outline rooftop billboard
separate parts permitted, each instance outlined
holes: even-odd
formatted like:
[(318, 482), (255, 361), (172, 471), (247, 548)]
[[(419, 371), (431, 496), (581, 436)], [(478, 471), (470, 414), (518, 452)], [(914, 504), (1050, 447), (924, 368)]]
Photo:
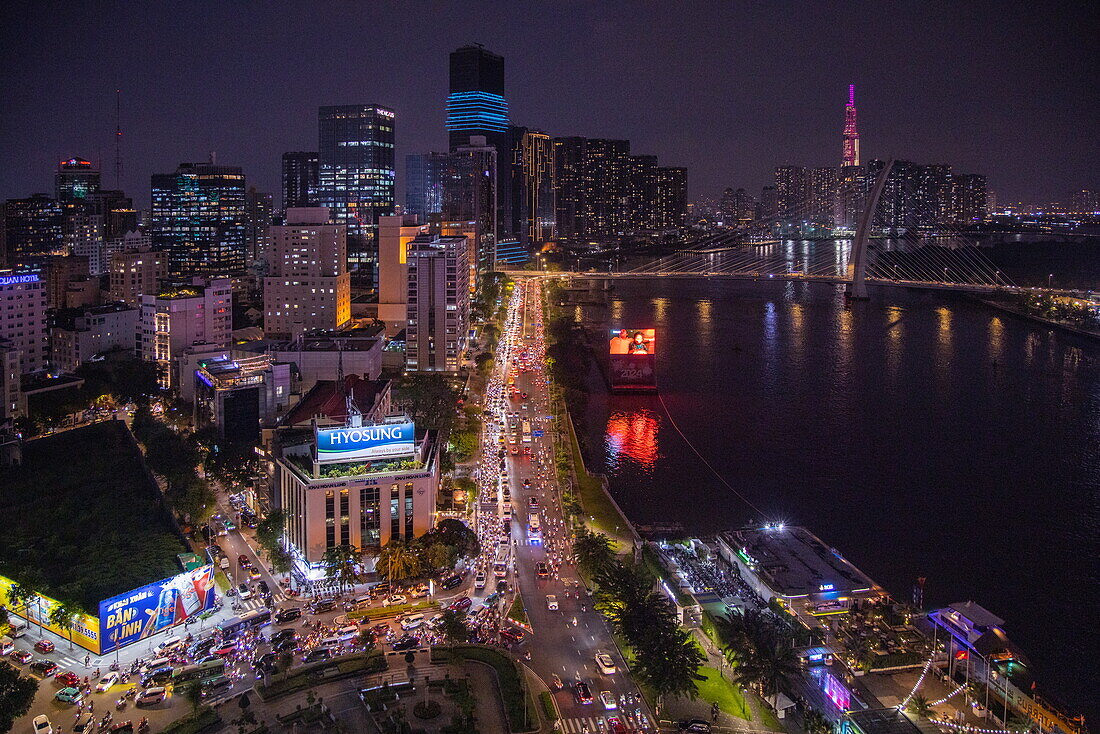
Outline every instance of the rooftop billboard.
[(317, 460), (322, 463), (338, 461), (371, 460), (412, 456), (415, 452), (415, 424), (410, 421), (398, 423), (388, 423), (351, 427), (324, 429), (316, 428)]

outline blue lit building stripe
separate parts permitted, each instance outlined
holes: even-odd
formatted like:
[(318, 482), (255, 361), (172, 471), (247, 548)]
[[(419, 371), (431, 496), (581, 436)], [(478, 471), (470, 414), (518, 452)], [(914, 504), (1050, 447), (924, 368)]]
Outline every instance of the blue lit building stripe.
[(509, 123), (507, 102), (501, 95), (480, 91), (450, 93), (448, 97), (446, 126), (448, 131), (481, 130), (496, 132), (505, 132)]

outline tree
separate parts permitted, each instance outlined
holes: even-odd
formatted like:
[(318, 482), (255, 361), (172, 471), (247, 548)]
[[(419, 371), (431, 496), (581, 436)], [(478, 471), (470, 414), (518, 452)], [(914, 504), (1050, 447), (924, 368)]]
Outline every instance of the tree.
[(285, 530), (285, 512), (280, 508), (276, 508), (257, 524), (256, 531), (257, 541), (267, 554), (272, 567), (276, 573), (287, 573), (291, 567), (291, 557), (282, 544), (281, 540)]
[(345, 544), (327, 549), (322, 557), (322, 563), (327, 578), (337, 582), (341, 591), (359, 581), (359, 563), (361, 554), (359, 550), (353, 546)]
[(805, 715), (803, 719), (803, 727), (807, 734), (831, 734), (833, 727), (829, 720), (819, 711), (815, 709), (810, 709)]
[(15, 721), (29, 711), (36, 695), (39, 684), (39, 680), (31, 676), (22, 676), (16, 666), (4, 664), (0, 666), (0, 731), (10, 731)]
[(443, 612), (441, 621), (439, 626), (439, 630), (445, 640), (450, 643), (464, 643), (469, 641), (471, 631), (466, 621), (466, 615), (458, 610), (448, 609)]
[(456, 393), (444, 377), (438, 374), (407, 375), (399, 389), (400, 400), (407, 408), (410, 415), (419, 426), (435, 430), (448, 430), (453, 425), (455, 417)]
[(611, 539), (602, 533), (594, 532), (582, 527), (578, 532), (573, 548), (576, 556), (578, 565), (588, 576), (595, 577), (602, 570), (610, 566), (615, 556)]
[(919, 717), (931, 719), (936, 713), (925, 695), (918, 693), (911, 698), (907, 706), (907, 710), (911, 713)]
[(415, 548), (404, 540), (394, 537), (381, 550), (376, 565), (376, 569), (381, 577), (392, 582), (396, 582), (417, 576), (420, 572), (421, 562)]
[(634, 673), (639, 680), (649, 686), (658, 697), (671, 696), (687, 696), (694, 699), (697, 693), (698, 670), (705, 661), (704, 653), (688, 632), (678, 626), (651, 631), (640, 644), (631, 644), (635, 651)]
[(24, 615), (33, 621), (32, 616), (29, 612), (30, 604), (37, 599), (38, 595), (34, 588), (28, 584), (19, 582), (15, 582), (9, 587), (8, 594), (9, 603), (15, 608), (23, 607), (24, 611)]
[(424, 550), (424, 561), (427, 566), (434, 570), (450, 569), (454, 567), (455, 559), (455, 555), (452, 549), (448, 546), (441, 543), (433, 543)]
[[(187, 701), (191, 704), (192, 712), (196, 712), (202, 701), (202, 690), (198, 680), (187, 683), (184, 686), (183, 695)], [(174, 692), (179, 690), (177, 688)]]
[(70, 642), (70, 649), (73, 649), (73, 643), (72, 634), (77, 625), (83, 611), (76, 605), (71, 602), (64, 601), (53, 604), (48, 614), (49, 622), (63, 631), (67, 632)]

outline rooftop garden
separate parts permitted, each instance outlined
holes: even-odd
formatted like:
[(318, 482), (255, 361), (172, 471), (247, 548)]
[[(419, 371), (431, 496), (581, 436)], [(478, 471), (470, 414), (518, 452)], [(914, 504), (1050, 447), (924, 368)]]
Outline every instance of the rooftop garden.
[[(324, 464), (319, 467), (319, 478), (324, 479), (352, 476), (359, 476), (406, 471), (414, 471), (424, 469), (424, 463), (416, 460), (406, 459), (398, 459), (363, 462), (351, 462)], [(283, 457), (307, 479), (312, 478), (313, 463), (311, 457), (306, 455), (286, 453)]]

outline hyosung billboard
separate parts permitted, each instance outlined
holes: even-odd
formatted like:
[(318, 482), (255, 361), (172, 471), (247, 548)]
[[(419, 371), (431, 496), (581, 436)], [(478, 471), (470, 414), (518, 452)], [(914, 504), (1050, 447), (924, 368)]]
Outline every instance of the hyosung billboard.
[(388, 423), (349, 427), (316, 430), (317, 460), (322, 463), (336, 461), (373, 460), (412, 456), (415, 452), (415, 424), (410, 421), (398, 423)]
[(208, 565), (162, 580), (100, 602), (99, 611), (101, 650), (103, 654), (148, 637), (183, 622), (194, 615), (213, 608), (216, 600), (213, 565)]

